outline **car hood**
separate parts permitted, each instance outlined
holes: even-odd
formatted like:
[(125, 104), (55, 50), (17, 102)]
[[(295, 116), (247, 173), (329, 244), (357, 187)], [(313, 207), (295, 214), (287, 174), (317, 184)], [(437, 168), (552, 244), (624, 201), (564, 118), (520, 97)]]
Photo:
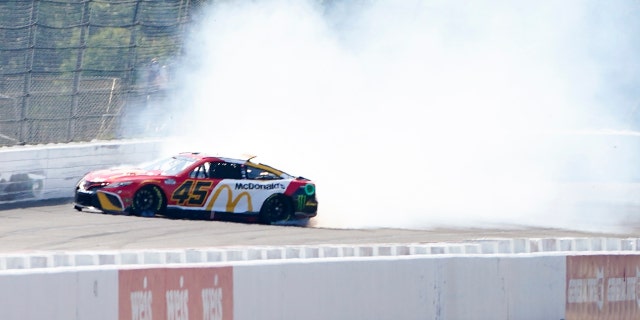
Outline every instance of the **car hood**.
[(132, 178), (153, 176), (157, 176), (162, 173), (158, 170), (145, 170), (137, 168), (115, 168), (113, 169), (109, 169), (94, 171), (89, 173), (85, 175), (84, 180), (88, 181), (97, 182), (109, 182), (119, 180), (124, 180), (128, 178)]

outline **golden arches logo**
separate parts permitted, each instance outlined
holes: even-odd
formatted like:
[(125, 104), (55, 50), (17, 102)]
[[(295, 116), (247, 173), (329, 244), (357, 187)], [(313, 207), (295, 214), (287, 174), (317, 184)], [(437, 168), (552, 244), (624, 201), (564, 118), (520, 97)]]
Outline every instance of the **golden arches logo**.
[(211, 211), (220, 194), (223, 190), (227, 190), (227, 195), (226, 212), (233, 212), (241, 198), (245, 197), (247, 201), (248, 205), (248, 211), (251, 212), (253, 211), (252, 203), (250, 194), (245, 191), (241, 192), (234, 200), (233, 197), (233, 193), (229, 185), (223, 185), (216, 190), (211, 199), (206, 209), (207, 211)]

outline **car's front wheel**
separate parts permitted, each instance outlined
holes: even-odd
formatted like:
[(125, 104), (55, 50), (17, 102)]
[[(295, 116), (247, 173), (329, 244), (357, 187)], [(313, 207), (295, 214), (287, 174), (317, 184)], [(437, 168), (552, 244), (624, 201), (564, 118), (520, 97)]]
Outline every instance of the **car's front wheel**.
[(152, 217), (159, 213), (163, 210), (165, 204), (164, 198), (161, 191), (158, 187), (154, 186), (148, 186), (140, 189), (136, 192), (133, 198), (132, 209), (134, 215), (145, 217)]
[(270, 197), (265, 201), (261, 209), (260, 214), (260, 222), (262, 223), (269, 224), (280, 221), (287, 220), (291, 215), (293, 210), (293, 206), (291, 201), (286, 196), (278, 194)]

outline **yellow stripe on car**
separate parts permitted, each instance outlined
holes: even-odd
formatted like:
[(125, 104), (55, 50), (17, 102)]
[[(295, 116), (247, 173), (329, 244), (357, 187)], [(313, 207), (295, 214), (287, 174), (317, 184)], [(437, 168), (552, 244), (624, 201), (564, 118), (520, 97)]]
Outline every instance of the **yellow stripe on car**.
[(116, 204), (115, 204), (109, 199), (108, 195), (103, 192), (97, 192), (97, 196), (102, 210), (107, 211), (123, 211), (124, 209), (120, 203)]
[(267, 171), (272, 173), (278, 176), (281, 176), (285, 173), (272, 167), (262, 164), (258, 163), (248, 162), (249, 163), (248, 165), (253, 167)]

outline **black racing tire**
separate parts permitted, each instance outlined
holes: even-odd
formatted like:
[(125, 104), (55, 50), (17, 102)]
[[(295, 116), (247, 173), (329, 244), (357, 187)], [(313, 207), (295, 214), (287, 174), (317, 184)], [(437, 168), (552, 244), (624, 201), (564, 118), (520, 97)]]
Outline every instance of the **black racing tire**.
[(137, 216), (148, 217), (153, 217), (165, 210), (164, 209), (166, 204), (165, 199), (162, 192), (158, 187), (154, 186), (147, 186), (138, 190), (134, 195), (132, 203), (132, 210), (133, 214)]
[(263, 204), (260, 211), (259, 218), (260, 222), (264, 224), (271, 224), (279, 221), (283, 221), (289, 219), (293, 212), (293, 204), (291, 200), (287, 197), (281, 194), (277, 194), (267, 198)]

